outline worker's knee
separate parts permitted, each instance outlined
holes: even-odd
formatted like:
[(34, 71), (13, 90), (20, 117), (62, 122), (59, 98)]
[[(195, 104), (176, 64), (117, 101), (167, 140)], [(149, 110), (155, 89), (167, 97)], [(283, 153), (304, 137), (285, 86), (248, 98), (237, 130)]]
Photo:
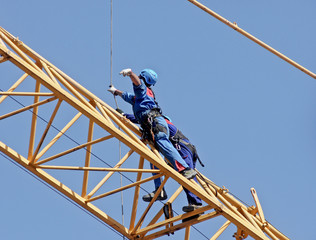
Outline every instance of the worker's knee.
[(158, 142), (163, 142), (167, 141), (168, 142), (169, 140), (167, 134), (164, 132), (160, 131), (160, 132), (155, 133), (155, 141)]
[(165, 134), (166, 136), (168, 133), (168, 131), (166, 127), (159, 124), (155, 124), (157, 125), (153, 126), (153, 131), (155, 135), (161, 132)]
[(153, 133), (156, 135), (162, 132), (163, 133), (167, 135), (168, 138), (169, 136), (169, 131), (168, 126), (165, 121), (165, 120), (160, 117), (156, 117), (158, 118), (155, 118), (152, 125)]

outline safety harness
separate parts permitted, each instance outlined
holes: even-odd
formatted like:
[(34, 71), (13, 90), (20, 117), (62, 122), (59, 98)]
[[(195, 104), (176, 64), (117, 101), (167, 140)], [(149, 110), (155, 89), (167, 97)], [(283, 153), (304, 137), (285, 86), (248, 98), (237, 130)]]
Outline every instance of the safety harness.
[(156, 123), (156, 117), (158, 117), (162, 116), (161, 113), (161, 109), (159, 108), (155, 108), (151, 109), (145, 118), (141, 123), (142, 133), (142, 138), (147, 140), (153, 144), (155, 144), (155, 140), (154, 135), (161, 131), (167, 133), (167, 129), (160, 125)]
[[(176, 146), (177, 150), (180, 150), (181, 148), (179, 144), (180, 143), (184, 144), (192, 153), (193, 155), (193, 161), (195, 162), (198, 160), (202, 167), (204, 167), (204, 165), (201, 160), (199, 156), (198, 155), (196, 148), (193, 144), (189, 142), (189, 140), (181, 131), (177, 129), (176, 134), (173, 136), (169, 138), (174, 146)], [(186, 140), (188, 141), (185, 141)]]
[(157, 101), (156, 100), (154, 91), (151, 88), (142, 77), (141, 77), (144, 81), (146, 85), (147, 89), (147, 94), (151, 96), (153, 99), (157, 107), (150, 110), (146, 117), (141, 122), (142, 134), (142, 138), (147, 140), (153, 144), (155, 145), (155, 140), (154, 135), (158, 133), (158, 132), (162, 132), (167, 133), (167, 129), (166, 129), (162, 126), (158, 124), (157, 123), (155, 119), (162, 116), (162, 111)]
[[(150, 110), (146, 117), (141, 122), (142, 134), (142, 138), (148, 141), (154, 145), (156, 148), (155, 137), (153, 136), (159, 132), (163, 132), (167, 134), (167, 129), (159, 124), (157, 124), (156, 118), (161, 116), (167, 119), (162, 113), (162, 111), (157, 101), (156, 100), (155, 95), (152, 89), (148, 86), (146, 87), (151, 91), (152, 95), (152, 96), (157, 107)], [(177, 131), (175, 135), (169, 138), (173, 145), (176, 146), (177, 150), (180, 150), (181, 148), (179, 144), (180, 143), (184, 144), (192, 153), (193, 155), (193, 161), (195, 162), (198, 160), (202, 167), (204, 167), (204, 165), (200, 159), (199, 157), (195, 146), (189, 142), (188, 138), (184, 136), (182, 132), (181, 131), (177, 129)], [(188, 141), (183, 141), (186, 140)]]

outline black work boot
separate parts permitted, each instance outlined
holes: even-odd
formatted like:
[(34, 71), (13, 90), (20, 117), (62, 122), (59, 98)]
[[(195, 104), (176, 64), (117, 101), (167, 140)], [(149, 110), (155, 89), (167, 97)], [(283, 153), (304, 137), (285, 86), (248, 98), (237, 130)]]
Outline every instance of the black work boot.
[[(184, 206), (182, 209), (183, 211), (187, 213), (190, 212), (191, 212), (198, 209), (202, 207), (202, 205), (190, 204), (188, 206)], [(182, 222), (190, 221), (191, 220), (197, 218), (203, 214), (204, 213), (201, 213), (194, 215), (190, 217), (183, 219)]]
[[(148, 194), (143, 196), (142, 199), (143, 197), (143, 201), (148, 202), (150, 202), (153, 198), (158, 189), (158, 187), (156, 190), (151, 193)], [(166, 200), (168, 198), (165, 189), (164, 191), (164, 187), (156, 199), (156, 201), (159, 200)]]
[(194, 178), (195, 177), (197, 173), (194, 169), (190, 168), (188, 168), (184, 169), (184, 170), (180, 172), (185, 178), (190, 179)]
[(202, 207), (202, 205), (190, 204), (187, 206), (185, 206), (182, 208), (183, 212), (190, 212), (198, 209)]

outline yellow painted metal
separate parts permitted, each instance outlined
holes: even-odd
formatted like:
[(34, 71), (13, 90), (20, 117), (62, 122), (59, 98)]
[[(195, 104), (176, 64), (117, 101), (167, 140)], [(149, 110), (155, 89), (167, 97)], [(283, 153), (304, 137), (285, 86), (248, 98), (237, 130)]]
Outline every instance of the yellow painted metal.
[[(107, 174), (97, 185), (87, 196), (87, 198), (91, 198), (97, 191), (98, 190), (100, 189), (102, 185), (104, 185), (107, 180), (113, 175), (116, 170), (121, 170), (121, 168), (120, 168), (125, 161), (131, 156), (134, 151), (132, 150), (131, 150), (112, 168), (112, 171)], [(143, 171), (138, 171), (139, 173)], [(139, 178), (138, 182), (140, 180)]]
[(253, 197), (258, 210), (258, 212), (260, 219), (262, 223), (265, 223), (265, 219), (263, 211), (258, 197), (255, 189), (254, 188), (250, 188), (252, 189), (250, 190)]
[[(89, 171), (88, 170), (84, 171), (84, 172), (82, 188), (82, 192), (81, 196), (84, 197), (85, 197), (87, 193), (88, 183)], [(85, 164), (85, 168), (89, 168), (90, 167), (91, 155), (92, 149), (92, 145), (88, 145), (86, 149), (87, 149), (86, 153)], [(87, 142), (91, 142), (93, 140), (93, 136), (94, 124), (92, 121), (89, 121), (89, 125), (88, 136)]]
[[(160, 223), (151, 224), (148, 226), (138, 231), (138, 234), (142, 236), (143, 235), (149, 231), (150, 231), (169, 224), (172, 223), (179, 221), (180, 219), (182, 220), (186, 218), (188, 218), (194, 215), (196, 215), (202, 213), (211, 209), (210, 206), (205, 206), (193, 212), (187, 213), (170, 218), (164, 221), (158, 222)], [(219, 214), (215, 211), (214, 211), (209, 215), (204, 215), (201, 218), (197, 219), (200, 222), (207, 220), (211, 216), (212, 218), (218, 215)], [(170, 227), (171, 230), (174, 227)], [(205, 216), (206, 216), (208, 217), (206, 218)]]
[(187, 0), (209, 14), (214, 17), (228, 26), (232, 28), (246, 37), (269, 51), (282, 59), (303, 72), (315, 79), (316, 79), (316, 74), (305, 68), (296, 62), (286, 56), (273, 48), (257, 38), (240, 28), (235, 22), (233, 23), (229, 21), (223, 17), (218, 14), (199, 2), (195, 0)]
[(273, 234), (271, 230), (267, 229), (265, 231), (269, 237), (273, 240), (278, 240), (278, 238)]
[(216, 240), (227, 228), (230, 224), (229, 220), (228, 222), (227, 220), (216, 233), (217, 234), (214, 234), (212, 238), (209, 240)]
[(8, 113), (4, 115), (0, 116), (0, 120), (2, 120), (6, 118), (10, 117), (25, 111), (29, 110), (33, 108), (35, 108), (41, 105), (48, 103), (57, 99), (57, 97), (54, 97), (47, 99), (40, 102), (35, 103), (29, 106), (21, 108), (21, 109), (14, 111), (10, 113)]
[[(13, 85), (7, 92), (13, 93), (12, 92), (28, 77), (28, 74), (24, 73), (22, 77), (15, 83)], [(0, 104), (6, 99), (8, 95), (6, 95), (1, 97), (0, 98)]]
[(62, 100), (59, 100), (57, 103), (55, 108), (47, 125), (45, 130), (42, 135), (42, 136), (34, 153), (31, 162), (33, 164), (35, 160), (35, 157), (38, 153), (42, 145), (49, 130), (57, 113), (62, 102)]
[[(33, 157), (33, 153), (35, 142), (35, 137), (37, 122), (38, 107), (39, 101), (39, 96), (35, 96), (34, 99), (34, 104), (33, 111), (31, 128), (30, 135), (30, 142), (29, 146), (28, 159), (32, 159)], [(41, 84), (37, 80), (35, 90), (37, 92), (41, 91), (40, 90)], [(48, 101), (47, 99), (46, 101)], [(44, 100), (43, 102), (45, 102)]]
[[(186, 228), (186, 227), (194, 225), (204, 221), (217, 217), (221, 215), (215, 211), (212, 212), (208, 213), (201, 216), (197, 218), (195, 218), (189, 221), (177, 224), (171, 227), (168, 230), (164, 229), (160, 231), (158, 231), (149, 235), (143, 237), (141, 238), (145, 240), (150, 239), (154, 239), (162, 236), (167, 234), (169, 232), (173, 232), (182, 229)], [(192, 212), (191, 213), (187, 213), (182, 215), (180, 215), (174, 218), (173, 221), (178, 221), (181, 219), (188, 218), (196, 214), (197, 213)], [(172, 220), (168, 220), (164, 222), (166, 224)]]
[[(150, 177), (146, 179), (141, 180), (128, 185), (126, 185), (123, 187), (118, 188), (109, 192), (101, 194), (101, 195), (88, 199), (87, 202), (91, 202), (105, 197), (115, 193), (120, 192), (129, 188), (130, 188), (141, 185), (142, 184), (153, 180), (162, 176), (162, 174), (157, 174), (157, 175)], [(120, 171), (123, 172), (125, 171)]]
[(113, 125), (114, 128), (114, 125), (108, 115), (105, 111), (101, 104), (98, 102), (96, 102), (96, 104), (98, 108), (102, 114), (108, 121), (109, 123)]
[(169, 177), (167, 175), (159, 187), (157, 191), (154, 195), (151, 201), (148, 205), (146, 209), (144, 211), (138, 222), (135, 226), (131, 233), (134, 234), (138, 231), (143, 223), (144, 220), (150, 209), (156, 200), (160, 192), (161, 192)]
[[(135, 225), (135, 222), (137, 211), (138, 202), (139, 198), (140, 187), (139, 185), (135, 187), (134, 194), (133, 205), (131, 213), (131, 217), (130, 221), (129, 230), (131, 232)], [(144, 158), (142, 157), (140, 157), (138, 168), (139, 169), (143, 169), (144, 163)], [(137, 176), (136, 181), (140, 181), (142, 176), (142, 172), (138, 172)]]
[[(251, 215), (255, 214), (252, 212), (258, 212), (253, 210), (253, 208), (248, 208), (242, 203), (236, 199), (236, 198), (229, 194), (229, 191), (225, 188), (221, 188), (219, 187), (215, 184), (207, 179), (203, 174), (199, 172), (199, 176), (201, 176), (201, 178), (205, 180), (206, 184), (209, 184), (213, 187), (209, 187), (209, 188), (213, 193), (217, 195), (218, 199), (219, 199), (224, 202), (226, 202), (226, 205), (230, 205), (240, 212), (246, 211), (250, 213)], [(288, 238), (272, 226), (272, 224), (268, 224), (260, 222), (260, 218), (259, 215), (255, 215), (254, 217), (253, 215), (253, 220), (257, 223), (259, 227), (265, 231), (265, 232), (270, 231), (280, 239), (288, 239)], [(253, 225), (253, 221), (250, 222), (252, 222)]]
[(113, 137), (114, 136), (108, 135), (110, 136), (103, 137), (86, 143), (75, 147), (60, 153), (42, 160), (37, 162), (36, 164), (39, 165), (43, 164), (58, 158), (63, 156), (74, 152), (78, 150), (86, 147), (90, 145), (105, 141)]
[(185, 235), (185, 240), (189, 240), (190, 238), (190, 229), (191, 229), (189, 225), (187, 228), (186, 226)]
[[(174, 193), (167, 202), (166, 204), (170, 204), (174, 202), (174, 201), (179, 195), (183, 190), (183, 188), (181, 185)], [(162, 208), (151, 221), (147, 226), (150, 226), (156, 223), (162, 215), (163, 213), (163, 208)]]
[(33, 67), (38, 70), (40, 70), (40, 68), (19, 48), (14, 42), (10, 41), (10, 40), (6, 35), (2, 34), (1, 35), (1, 39), (7, 44), (24, 60)]
[[(133, 172), (140, 173), (138, 172), (147, 173), (153, 173), (157, 174), (160, 173), (160, 170), (144, 169), (136, 169), (118, 168), (108, 168), (92, 167), (88, 167), (70, 166), (59, 166), (41, 165), (36, 165), (37, 168), (44, 169), (63, 170), (68, 170), (87, 171), (105, 171), (113, 173), (116, 172)], [(149, 181), (153, 179), (158, 178), (158, 175), (148, 180), (145, 181)], [(160, 175), (159, 176), (163, 176), (161, 175)]]
[(19, 96), (53, 96), (53, 93), (34, 93), (18, 92), (0, 92), (0, 95), (4, 95)]
[(52, 69), (50, 69), (53, 74), (66, 88), (69, 92), (75, 96), (77, 100), (78, 100), (82, 103), (87, 107), (94, 111), (96, 111), (95, 107), (86, 99), (79, 93), (75, 90), (73, 86), (66, 81), (57, 71), (51, 68)]
[(40, 159), (45, 153), (49, 149), (53, 146), (66, 131), (77, 121), (82, 114), (79, 112), (58, 134), (49, 142), (49, 144), (44, 147), (41, 152), (39, 152), (35, 159), (36, 159), (36, 161)]
[(52, 80), (52, 81), (60, 86), (58, 82), (55, 78), (45, 62), (41, 61), (40, 62), (41, 64), (44, 68), (48, 75)]
[[(168, 165), (153, 146), (140, 140), (141, 134), (138, 127), (117, 112), (107, 104), (90, 92), (8, 32), (0, 27), (0, 38), (5, 43), (0, 45), (0, 54), (25, 73), (18, 79), (6, 93), (18, 96), (26, 100), (30, 98), (27, 94), (19, 94), (28, 91), (15, 92), (16, 87), (23, 81), (35, 82), (35, 91), (31, 94), (34, 98), (33, 105), (25, 104), (27, 109), (33, 109), (34, 114), (30, 114), (30, 137), (22, 144), (29, 149), (26, 158), (24, 152), (0, 142), (0, 151), (43, 180), (117, 231), (129, 239), (153, 239), (172, 232), (176, 232), (182, 229), (189, 229), (192, 225), (207, 221), (211, 223), (211, 219), (221, 217), (248, 235), (256, 239), (288, 239), (270, 224), (262, 223), (260, 217), (253, 209), (245, 206), (228, 193), (226, 189), (218, 187), (203, 174), (199, 173), (199, 185), (192, 180), (188, 180)], [(140, 191), (144, 184), (163, 175), (164, 181), (160, 188), (171, 183), (178, 183), (180, 187), (173, 193), (168, 192), (172, 196), (167, 202), (172, 203), (176, 202), (183, 186), (198, 196), (203, 200), (203, 208), (167, 219), (162, 218), (163, 212), (161, 208), (157, 209), (156, 194), (151, 202), (145, 208), (139, 203)], [(133, 202), (130, 215), (130, 221), (124, 226), (109, 216), (108, 209), (100, 209), (94, 205), (95, 201), (105, 202), (110, 200), (117, 192), (129, 191), (130, 198)], [(108, 159), (112, 166), (105, 167), (96, 166), (95, 160), (92, 155), (92, 151), (99, 145), (106, 148), (103, 153), (107, 159), (113, 151), (113, 139), (119, 140), (127, 152), (120, 160)], [(48, 120), (44, 129), (37, 127), (38, 116), (47, 100), (39, 99), (50, 94), (58, 101), (51, 113), (46, 113)], [(74, 147), (61, 145), (63, 136), (75, 127), (79, 127), (80, 135), (84, 136), (84, 141)], [(115, 173), (130, 174), (132, 182), (119, 187), (113, 184)], [(61, 130), (49, 142), (48, 138), (50, 130), (58, 119), (61, 123)], [(61, 173), (69, 175), (67, 179), (75, 182), (61, 182), (53, 176), (55, 172)], [(75, 116), (69, 120), (63, 118), (61, 111), (64, 107), (70, 110), (68, 116)], [(13, 113), (4, 113), (7, 118), (12, 118), (26, 110), (22, 108)], [(145, 163), (151, 163), (160, 170), (144, 169)], [(94, 180), (95, 185), (90, 186), (91, 180), (95, 173), (100, 174), (98, 180)], [(181, 220), (197, 214), (202, 214), (197, 218), (183, 222)], [(73, 178), (79, 170), (84, 172), (78, 181)], [(68, 187), (68, 185), (81, 189), (80, 194)], [(133, 168), (123, 167), (123, 164), (138, 164)], [(3, 95), (0, 99), (0, 104), (8, 104)], [(226, 224), (214, 235), (215, 237), (225, 228)], [(153, 173), (157, 173), (156, 177), (147, 177)], [(185, 239), (189, 238), (188, 230)], [(93, 139), (101, 133), (101, 137)], [(147, 221), (147, 226), (141, 226)], [(116, 211), (111, 207), (111, 212)]]
[(2, 152), (22, 166), (43, 180), (62, 193), (93, 214), (113, 228), (122, 234), (128, 237), (127, 229), (118, 222), (113, 219), (95, 206), (91, 204), (87, 204), (83, 198), (75, 192), (53, 177), (44, 171), (38, 168), (31, 166), (29, 161), (21, 155), (6, 145), (2, 142), (0, 142), (0, 151)]
[(261, 229), (257, 224), (254, 219), (253, 216), (244, 209), (242, 208), (240, 208), (240, 209), (242, 213), (252, 225), (258, 229), (258, 231), (261, 231)]

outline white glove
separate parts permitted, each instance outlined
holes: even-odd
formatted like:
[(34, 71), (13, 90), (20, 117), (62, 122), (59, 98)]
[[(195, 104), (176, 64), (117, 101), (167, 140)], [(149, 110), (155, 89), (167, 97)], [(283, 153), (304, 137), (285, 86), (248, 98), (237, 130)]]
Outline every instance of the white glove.
[(124, 69), (119, 73), (121, 74), (125, 77), (126, 76), (130, 76), (132, 73), (132, 71), (129, 67), (128, 69)]
[(115, 93), (117, 90), (112, 84), (108, 90), (108, 91), (114, 95), (115, 95)]

